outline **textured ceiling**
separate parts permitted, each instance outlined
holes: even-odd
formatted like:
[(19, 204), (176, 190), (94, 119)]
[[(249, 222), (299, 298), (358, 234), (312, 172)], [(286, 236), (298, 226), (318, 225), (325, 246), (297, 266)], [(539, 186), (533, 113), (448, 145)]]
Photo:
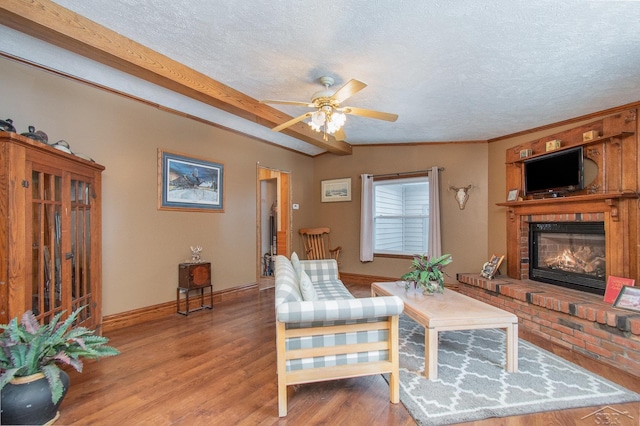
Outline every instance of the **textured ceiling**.
[[(399, 119), (392, 123), (349, 115), (344, 129), (351, 145), (379, 143), (485, 140), (640, 100), (640, 1), (603, 1), (423, 0), (407, 1), (365, 0), (319, 1), (249, 0), (245, 1), (201, 0), (55, 0), (59, 4), (256, 99), (310, 100), (310, 96), (322, 87), (317, 79), (325, 74), (336, 78), (336, 88), (353, 77), (366, 82), (369, 86), (342, 104), (399, 114)], [(47, 44), (0, 25), (0, 50), (174, 108), (312, 155), (323, 151), (319, 148), (191, 100)], [(274, 106), (294, 117), (306, 112), (306, 108)]]

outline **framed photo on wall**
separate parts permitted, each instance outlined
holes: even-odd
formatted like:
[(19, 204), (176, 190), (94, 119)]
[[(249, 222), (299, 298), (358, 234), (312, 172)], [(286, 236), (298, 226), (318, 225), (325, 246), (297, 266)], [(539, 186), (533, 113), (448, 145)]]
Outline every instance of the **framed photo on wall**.
[(192, 157), (187, 155), (158, 149), (158, 210), (174, 210), (208, 212), (224, 212), (224, 164), (201, 158)]
[(340, 178), (342, 179), (325, 180), (321, 181), (321, 202), (332, 202), (351, 201), (351, 178)]

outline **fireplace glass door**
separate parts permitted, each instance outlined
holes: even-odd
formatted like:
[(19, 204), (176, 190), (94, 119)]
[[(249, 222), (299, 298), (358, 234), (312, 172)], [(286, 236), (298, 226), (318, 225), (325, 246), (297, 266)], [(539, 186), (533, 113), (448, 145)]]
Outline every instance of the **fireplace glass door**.
[(529, 247), (530, 251), (530, 266), (529, 273), (531, 279), (598, 294), (604, 294), (606, 273), (605, 243), (604, 222), (552, 222), (550, 223), (530, 223)]

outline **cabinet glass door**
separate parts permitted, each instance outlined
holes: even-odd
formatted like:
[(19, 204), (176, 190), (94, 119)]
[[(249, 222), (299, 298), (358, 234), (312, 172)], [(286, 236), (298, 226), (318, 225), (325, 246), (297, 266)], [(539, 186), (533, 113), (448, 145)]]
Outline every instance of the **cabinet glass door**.
[(71, 277), (72, 306), (73, 310), (86, 306), (78, 317), (80, 323), (93, 319), (95, 303), (92, 285), (91, 256), (91, 220), (92, 194), (93, 188), (91, 183), (75, 178), (71, 178), (71, 214), (70, 219), (72, 268)]
[(91, 179), (66, 172), (55, 172), (44, 166), (33, 165), (31, 188), (31, 288), (31, 308), (38, 320), (43, 323), (48, 323), (55, 314), (64, 310), (70, 312), (85, 306), (79, 316), (77, 325), (92, 326), (95, 316), (96, 303), (93, 286), (91, 264), (92, 248), (91, 227), (91, 214), (93, 195), (93, 184)]
[(62, 279), (62, 179), (60, 175), (33, 170), (32, 174), (31, 193), (32, 197), (31, 238), (32, 245), (31, 250), (32, 261), (31, 280), (31, 310), (41, 322), (46, 323), (57, 313), (63, 310), (64, 290)]

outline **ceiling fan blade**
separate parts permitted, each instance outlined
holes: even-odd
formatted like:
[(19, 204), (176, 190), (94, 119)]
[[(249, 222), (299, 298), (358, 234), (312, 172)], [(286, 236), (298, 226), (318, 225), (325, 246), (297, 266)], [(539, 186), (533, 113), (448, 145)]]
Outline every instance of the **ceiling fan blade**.
[(277, 100), (261, 100), (260, 103), (280, 104), (289, 105), (301, 106), (308, 107), (314, 107), (313, 103), (295, 101)]
[(344, 128), (341, 128), (337, 130), (337, 131), (333, 133), (333, 137), (338, 141), (343, 141), (346, 139), (346, 135), (343, 129)]
[(306, 118), (311, 116), (312, 115), (311, 111), (301, 115), (275, 127), (271, 130), (277, 132), (282, 130), (305, 119)]
[(398, 116), (399, 115), (395, 114), (366, 109), (354, 107), (343, 107), (338, 109), (346, 114), (361, 116), (393, 122), (397, 120)]
[(331, 97), (339, 103), (347, 99), (366, 87), (367, 87), (367, 84), (361, 81), (354, 79), (352, 79), (349, 81), (334, 93)]

